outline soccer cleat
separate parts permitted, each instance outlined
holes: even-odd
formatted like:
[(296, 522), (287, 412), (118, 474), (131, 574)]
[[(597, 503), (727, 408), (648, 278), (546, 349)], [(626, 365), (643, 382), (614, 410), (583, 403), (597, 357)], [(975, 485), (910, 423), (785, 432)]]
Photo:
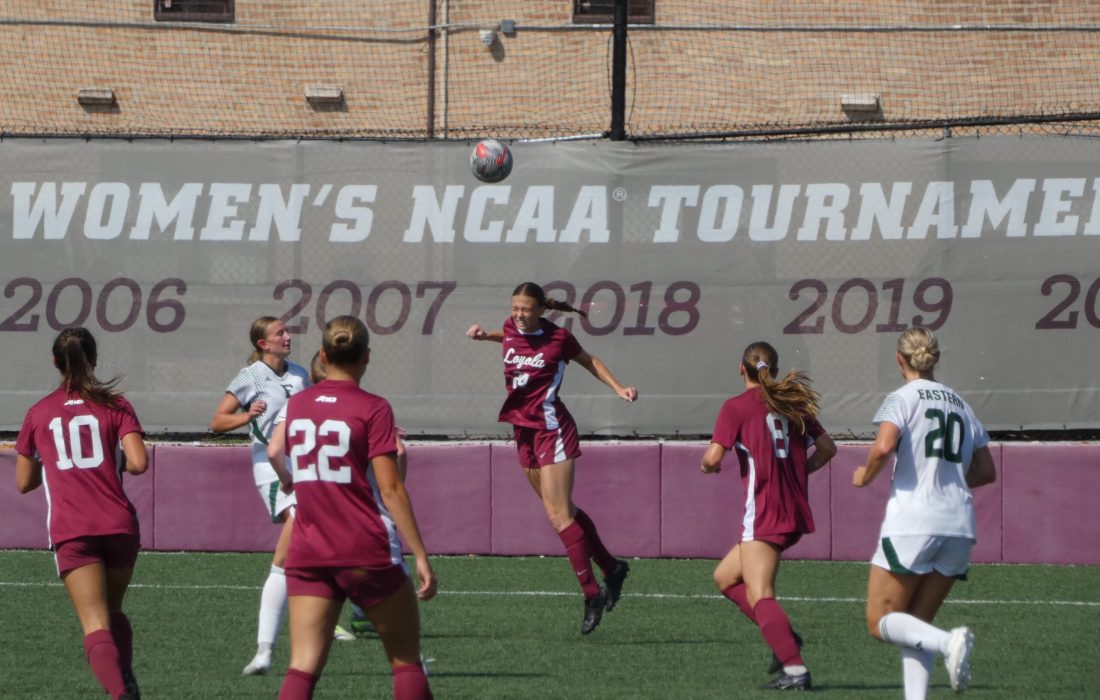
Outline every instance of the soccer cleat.
[(951, 631), (944, 660), (949, 676), (951, 687), (957, 693), (963, 692), (968, 686), (971, 678), (970, 661), (970, 655), (972, 650), (974, 639), (972, 632), (966, 627), (959, 627)]
[(132, 670), (122, 670), (122, 676), (126, 690), (126, 697), (130, 698), (130, 700), (140, 700), (141, 695), (140, 690)]
[[(768, 670), (768, 674), (772, 674), (779, 673), (783, 668), (783, 664), (773, 652), (772, 662)], [(795, 640), (800, 651), (803, 646), (803, 640), (800, 635), (792, 630)]]
[(581, 635), (586, 635), (592, 632), (600, 623), (608, 597), (607, 590), (601, 587), (599, 594), (585, 601), (585, 611), (581, 631)]
[(270, 668), (272, 661), (270, 652), (258, 652), (249, 664), (242, 670), (242, 675), (248, 676), (257, 675), (265, 675)]
[(337, 641), (353, 641), (356, 639), (356, 635), (339, 625), (336, 625), (334, 629), (333, 639)]
[(365, 617), (361, 618), (353, 615), (350, 624), (351, 632), (358, 638), (362, 638), (371, 635), (377, 635), (377, 630), (369, 620)]
[(760, 687), (763, 689), (787, 690), (804, 691), (812, 691), (812, 685), (811, 676), (808, 670), (806, 673), (795, 675), (783, 673), (769, 683)]
[(618, 560), (616, 565), (612, 572), (605, 577), (604, 581), (607, 593), (606, 611), (611, 611), (615, 606), (621, 596), (623, 584), (629, 573), (630, 568), (628, 563), (624, 560)]

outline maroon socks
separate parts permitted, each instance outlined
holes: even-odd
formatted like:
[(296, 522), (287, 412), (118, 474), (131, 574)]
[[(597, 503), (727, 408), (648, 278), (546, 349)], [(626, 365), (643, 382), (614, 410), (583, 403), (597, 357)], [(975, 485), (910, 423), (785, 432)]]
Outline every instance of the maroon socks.
[(743, 582), (728, 587), (721, 591), (722, 595), (732, 602), (737, 605), (741, 612), (751, 621), (756, 625), (756, 619), (754, 615), (752, 606), (749, 604), (747, 596), (747, 588)]
[(606, 549), (600, 538), (595, 524), (583, 510), (577, 508), (574, 520), (583, 530), (593, 560), (606, 577), (617, 567), (618, 560)]
[(110, 616), (110, 632), (118, 651), (120, 668), (124, 671), (132, 671), (133, 643), (133, 635), (132, 628), (127, 616), (122, 611), (111, 611)]
[(318, 679), (316, 676), (296, 669), (290, 668), (285, 676), (277, 700), (311, 700)]
[(85, 636), (83, 644), (88, 662), (95, 677), (111, 698), (117, 698), (126, 692), (125, 684), (123, 680), (119, 663), (119, 652), (113, 639), (111, 631), (106, 629), (99, 629)]
[(418, 663), (398, 666), (393, 667), (394, 700), (432, 700), (433, 697), (422, 664)]
[(593, 574), (589, 560), (591, 555), (584, 531), (578, 522), (575, 521), (558, 534), (566, 549), (567, 556), (580, 584), (586, 600), (598, 596), (600, 592), (600, 587)]
[(786, 666), (797, 665), (804, 665), (789, 619), (783, 609), (774, 598), (763, 598), (757, 602), (753, 610), (753, 614), (764, 638), (782, 664)]

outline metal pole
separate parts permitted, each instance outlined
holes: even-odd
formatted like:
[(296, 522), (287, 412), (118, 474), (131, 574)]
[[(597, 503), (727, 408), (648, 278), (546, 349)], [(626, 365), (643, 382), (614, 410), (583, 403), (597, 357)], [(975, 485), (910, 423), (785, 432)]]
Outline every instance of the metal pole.
[(613, 141), (621, 141), (626, 139), (625, 109), (626, 101), (627, 53), (627, 32), (628, 0), (615, 0), (613, 14), (611, 93), (611, 122), (609, 138)]
[(434, 138), (435, 102), (436, 60), (435, 52), (436, 48), (436, 0), (429, 0), (427, 46), (427, 64), (426, 127), (426, 137), (430, 139)]

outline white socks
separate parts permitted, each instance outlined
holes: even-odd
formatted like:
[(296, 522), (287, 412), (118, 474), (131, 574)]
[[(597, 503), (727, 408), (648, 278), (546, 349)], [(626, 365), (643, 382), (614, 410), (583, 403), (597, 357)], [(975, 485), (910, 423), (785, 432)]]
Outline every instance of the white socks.
[(282, 622), (286, 614), (288, 599), (285, 573), (283, 568), (272, 565), (262, 591), (259, 614), (257, 641), (261, 650), (267, 645), (266, 649), (270, 651), (278, 637)]
[(935, 659), (935, 652), (920, 650), (908, 647), (901, 647), (903, 678), (905, 693), (905, 700), (925, 700), (929, 686), (932, 667)]
[(950, 633), (940, 629), (909, 614), (895, 612), (886, 614), (880, 619), (879, 626), (880, 635), (884, 641), (902, 647), (942, 654), (946, 654)]

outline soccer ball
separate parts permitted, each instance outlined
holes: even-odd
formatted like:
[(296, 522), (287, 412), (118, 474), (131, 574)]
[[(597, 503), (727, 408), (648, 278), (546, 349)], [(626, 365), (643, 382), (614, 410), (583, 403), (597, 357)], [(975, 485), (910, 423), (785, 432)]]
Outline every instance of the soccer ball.
[(493, 183), (500, 182), (510, 174), (513, 163), (511, 151), (506, 145), (494, 139), (486, 139), (477, 143), (471, 153), (470, 158), (470, 166), (475, 177), (482, 182)]

